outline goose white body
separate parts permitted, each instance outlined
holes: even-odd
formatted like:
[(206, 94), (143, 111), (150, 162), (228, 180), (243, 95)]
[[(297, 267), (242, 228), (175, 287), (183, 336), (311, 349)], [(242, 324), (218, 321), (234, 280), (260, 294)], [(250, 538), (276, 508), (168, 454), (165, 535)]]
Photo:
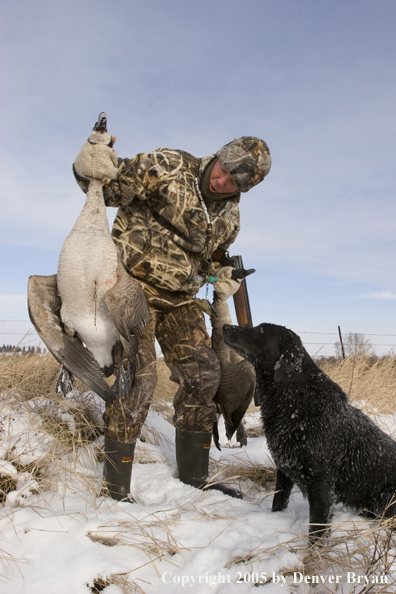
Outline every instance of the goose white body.
[(62, 247), (59, 260), (57, 277), (58, 289), (62, 304), (60, 316), (68, 335), (76, 334), (92, 353), (101, 367), (110, 366), (112, 362), (112, 348), (118, 339), (118, 334), (105, 300), (105, 295), (118, 281), (118, 265), (117, 250), (110, 233), (103, 196), (102, 184), (101, 180), (91, 180), (85, 204), (71, 232), (66, 239)]

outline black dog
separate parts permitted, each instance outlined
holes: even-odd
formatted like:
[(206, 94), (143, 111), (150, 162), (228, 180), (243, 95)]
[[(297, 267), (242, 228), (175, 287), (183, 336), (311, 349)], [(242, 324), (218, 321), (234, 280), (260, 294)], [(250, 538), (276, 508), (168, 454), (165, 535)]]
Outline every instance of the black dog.
[(256, 392), (261, 406), (263, 422), (268, 445), (277, 467), (276, 493), (273, 500), (272, 511), (283, 511), (287, 506), (293, 484), (297, 485), (308, 499), (310, 515), (310, 539), (314, 541), (325, 534), (332, 517), (332, 509), (338, 501), (369, 517), (396, 515), (396, 442), (381, 430), (363, 413), (349, 404), (347, 396), (338, 385), (320, 370), (305, 350), (299, 337), (291, 331), (283, 327), (271, 324), (262, 324), (254, 328), (225, 325), (223, 332), (225, 343), (254, 365), (256, 373)]

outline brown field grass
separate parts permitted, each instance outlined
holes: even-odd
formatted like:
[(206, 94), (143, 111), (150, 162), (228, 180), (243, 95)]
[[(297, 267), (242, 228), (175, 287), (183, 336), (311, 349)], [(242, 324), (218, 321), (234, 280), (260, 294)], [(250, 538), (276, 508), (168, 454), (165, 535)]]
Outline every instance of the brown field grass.
[(396, 412), (396, 358), (391, 356), (380, 358), (350, 355), (345, 359), (325, 359), (317, 362), (321, 369), (343, 388), (348, 395), (351, 403), (371, 414), (391, 414)]
[[(40, 354), (32, 352), (27, 354), (15, 353), (0, 353), (0, 394), (9, 393), (18, 393), (23, 400), (32, 400), (38, 398), (53, 397), (55, 390), (55, 386), (61, 366), (50, 353)], [(161, 409), (161, 401), (172, 402), (178, 385), (169, 380), (170, 373), (161, 357), (157, 361), (158, 380), (153, 399)], [(90, 389), (77, 379), (76, 383), (78, 391), (86, 391)], [(115, 378), (111, 377), (108, 382), (111, 383)]]
[[(318, 360), (317, 362), (321, 369), (343, 388), (353, 404), (368, 412), (388, 414), (396, 412), (396, 361), (395, 357), (372, 358), (364, 356), (356, 356), (351, 355), (344, 360), (332, 358)], [(0, 354), (0, 394), (12, 392), (17, 393), (25, 400), (53, 396), (60, 365), (49, 353), (43, 354), (29, 353), (27, 354)], [(169, 409), (178, 386), (169, 379), (170, 373), (162, 358), (158, 358), (157, 363), (158, 380), (153, 399), (153, 407), (159, 412)], [(87, 387), (77, 380), (77, 389), (87, 391)], [(257, 410), (254, 406), (251, 410)], [(167, 403), (164, 408), (163, 402)]]

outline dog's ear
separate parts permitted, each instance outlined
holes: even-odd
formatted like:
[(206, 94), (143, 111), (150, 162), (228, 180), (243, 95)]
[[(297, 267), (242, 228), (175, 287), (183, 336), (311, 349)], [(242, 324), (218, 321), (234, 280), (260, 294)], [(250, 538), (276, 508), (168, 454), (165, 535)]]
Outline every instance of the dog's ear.
[(299, 340), (293, 339), (288, 342), (282, 350), (282, 354), (274, 366), (274, 382), (279, 383), (285, 381), (294, 379), (302, 374), (303, 369), (304, 349), (300, 340)]

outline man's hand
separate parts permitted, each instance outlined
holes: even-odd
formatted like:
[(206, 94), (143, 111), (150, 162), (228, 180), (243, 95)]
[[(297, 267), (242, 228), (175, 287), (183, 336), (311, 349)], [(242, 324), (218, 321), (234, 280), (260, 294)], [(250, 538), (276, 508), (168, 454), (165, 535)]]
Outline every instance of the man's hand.
[(81, 150), (74, 161), (74, 166), (78, 175), (85, 178), (104, 180), (105, 178), (112, 179), (116, 179), (118, 175), (117, 158), (117, 154), (115, 150), (108, 145), (99, 143), (91, 144), (88, 139), (84, 144)]
[(242, 278), (234, 279), (232, 275), (235, 270), (233, 267), (230, 266), (221, 268), (217, 274), (218, 281), (213, 284), (216, 293), (220, 300), (226, 300), (233, 295), (239, 289)]

